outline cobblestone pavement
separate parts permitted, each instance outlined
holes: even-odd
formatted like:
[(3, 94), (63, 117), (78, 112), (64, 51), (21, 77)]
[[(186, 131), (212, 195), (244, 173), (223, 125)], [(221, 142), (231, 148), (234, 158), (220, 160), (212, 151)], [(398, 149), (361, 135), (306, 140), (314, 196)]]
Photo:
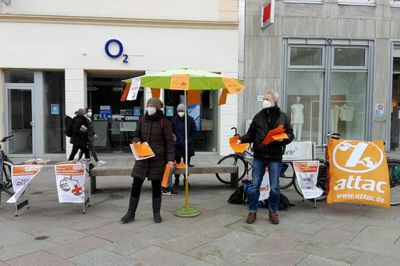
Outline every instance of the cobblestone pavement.
[[(122, 225), (119, 220), (127, 208), (131, 183), (131, 177), (98, 177), (97, 183), (99, 190), (91, 199), (92, 205), (83, 216), (78, 204), (58, 204), (54, 175), (51, 167), (46, 167), (35, 179), (31, 187), (30, 208), (22, 211), (18, 217), (13, 217), (12, 205), (4, 203), (7, 199), (3, 192), (2, 204), (0, 208), (0, 265), (185, 265), (387, 265), (399, 265), (400, 255), (400, 206), (385, 209), (349, 204), (328, 205), (320, 202), (315, 210), (311, 202), (303, 202), (298, 194), (291, 188), (282, 191), (296, 206), (280, 214), (281, 224), (272, 226), (267, 220), (267, 213), (265, 209), (260, 210), (256, 223), (252, 225), (245, 224), (247, 213), (246, 206), (228, 204), (227, 199), (233, 190), (220, 182), (212, 175), (194, 175), (190, 177), (190, 206), (198, 208), (201, 212), (200, 216), (193, 218), (181, 218), (174, 216), (174, 211), (184, 205), (184, 193), (181, 187), (177, 189), (178, 196), (164, 196), (162, 206), (163, 223), (153, 224), (151, 205), (151, 189), (149, 182), (145, 182), (135, 221), (129, 224)], [(131, 160), (106, 158), (107, 165), (132, 164)], [(214, 163), (216, 158), (212, 157), (195, 157), (193, 164)], [(34, 240), (42, 236), (49, 237), (43, 240)]]

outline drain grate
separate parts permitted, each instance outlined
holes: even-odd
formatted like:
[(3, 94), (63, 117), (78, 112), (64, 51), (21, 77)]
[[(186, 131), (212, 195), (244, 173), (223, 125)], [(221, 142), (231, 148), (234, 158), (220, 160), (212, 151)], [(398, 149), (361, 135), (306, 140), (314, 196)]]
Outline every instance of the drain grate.
[(39, 237), (35, 237), (34, 240), (45, 240), (49, 239), (49, 236), (37, 236)]

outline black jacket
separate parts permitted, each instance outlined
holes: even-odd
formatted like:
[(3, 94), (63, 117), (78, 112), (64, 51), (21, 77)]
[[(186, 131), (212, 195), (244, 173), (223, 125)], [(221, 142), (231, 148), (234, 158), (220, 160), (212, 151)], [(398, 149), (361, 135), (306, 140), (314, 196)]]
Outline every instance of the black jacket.
[[(72, 122), (72, 134), (70, 139), (70, 143), (74, 145), (86, 147), (87, 146), (88, 136), (88, 132), (89, 128), (88, 121), (86, 117), (82, 115), (78, 115), (76, 116), (75, 116)], [(83, 129), (86, 128), (86, 130)]]
[[(281, 162), (285, 150), (285, 146), (291, 142), (294, 137), (292, 128), (290, 124), (290, 121), (286, 114), (281, 111), (279, 107), (272, 107), (270, 108), (265, 108), (255, 115), (247, 133), (240, 138), (241, 142), (246, 143), (253, 143), (254, 158), (264, 160), (273, 161), (277, 161)], [(266, 145), (262, 143), (268, 132), (268, 131), (277, 127), (283, 123), (285, 129), (285, 133), (288, 135), (289, 139), (282, 141), (283, 142), (276, 141)]]
[(172, 131), (172, 126), (169, 120), (164, 117), (163, 112), (159, 110), (153, 115), (145, 114), (144, 118), (140, 118), (133, 139), (134, 142), (147, 142), (155, 154), (155, 157), (143, 160), (136, 161), (131, 175), (133, 177), (144, 179), (146, 176), (148, 180), (157, 180), (161, 181), (162, 179), (166, 163), (175, 159), (174, 154)]
[[(181, 157), (185, 158), (185, 116), (181, 118), (179, 115), (175, 115), (171, 120), (173, 128), (173, 133), (176, 135), (177, 139), (175, 143), (175, 156), (181, 158)], [(188, 121), (188, 156), (190, 157), (194, 155), (194, 136), (196, 131), (196, 127), (194, 119), (190, 116), (187, 117)]]

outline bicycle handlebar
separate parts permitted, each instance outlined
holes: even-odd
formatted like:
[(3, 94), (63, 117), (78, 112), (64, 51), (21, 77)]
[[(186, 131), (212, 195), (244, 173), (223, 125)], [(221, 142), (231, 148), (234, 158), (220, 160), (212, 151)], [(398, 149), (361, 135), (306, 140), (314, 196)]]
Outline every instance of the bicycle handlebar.
[(237, 134), (238, 131), (236, 127), (233, 127), (230, 129), (235, 131), (234, 135), (238, 135)]
[(7, 136), (0, 140), (1, 143), (5, 142), (9, 139), (13, 137), (15, 135), (9, 135), (11, 136)]
[(326, 136), (329, 138), (339, 139), (341, 135), (340, 133), (333, 132), (329, 132)]

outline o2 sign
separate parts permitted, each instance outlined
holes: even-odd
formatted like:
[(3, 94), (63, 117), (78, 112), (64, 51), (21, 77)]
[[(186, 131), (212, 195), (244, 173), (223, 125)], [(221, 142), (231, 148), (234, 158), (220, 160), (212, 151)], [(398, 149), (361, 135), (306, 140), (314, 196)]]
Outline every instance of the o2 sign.
[[(116, 59), (122, 56), (123, 58), (122, 62), (124, 63), (128, 63), (128, 55), (124, 53), (123, 52), (123, 46), (122, 42), (117, 39), (109, 39), (105, 44), (105, 52), (109, 58)], [(117, 51), (115, 51), (111, 52), (109, 48), (113, 46), (117, 46)]]

